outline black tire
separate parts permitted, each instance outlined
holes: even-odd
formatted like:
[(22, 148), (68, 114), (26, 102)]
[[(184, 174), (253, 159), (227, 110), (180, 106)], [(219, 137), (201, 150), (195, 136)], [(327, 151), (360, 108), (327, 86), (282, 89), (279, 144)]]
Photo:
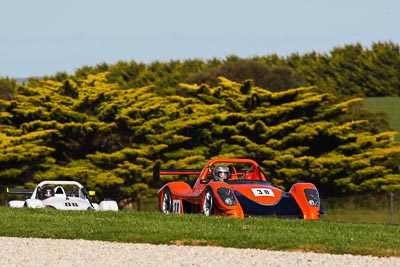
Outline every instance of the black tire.
[(161, 212), (166, 213), (171, 213), (172, 211), (172, 200), (171, 193), (169, 189), (170, 188), (165, 188), (164, 192), (162, 196), (161, 203)]
[(203, 215), (208, 216), (213, 215), (214, 209), (214, 198), (212, 190), (210, 187), (207, 187), (203, 200), (202, 207)]

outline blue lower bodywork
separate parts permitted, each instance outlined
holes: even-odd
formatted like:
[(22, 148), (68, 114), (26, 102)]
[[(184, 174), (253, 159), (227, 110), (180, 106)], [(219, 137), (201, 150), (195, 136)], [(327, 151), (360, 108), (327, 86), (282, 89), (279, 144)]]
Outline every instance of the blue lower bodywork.
[(246, 217), (257, 216), (264, 216), (285, 217), (289, 217), (302, 218), (303, 214), (299, 206), (294, 198), (288, 193), (283, 193), (281, 200), (273, 206), (262, 205), (246, 197), (239, 192), (235, 191), (235, 195), (241, 206)]

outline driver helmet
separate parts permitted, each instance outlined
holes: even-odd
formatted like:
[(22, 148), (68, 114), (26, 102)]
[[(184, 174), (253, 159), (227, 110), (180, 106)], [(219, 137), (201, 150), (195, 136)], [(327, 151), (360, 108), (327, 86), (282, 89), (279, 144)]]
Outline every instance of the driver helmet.
[(231, 177), (231, 173), (228, 167), (226, 166), (218, 166), (214, 168), (213, 176), (216, 181), (224, 181), (230, 178)]
[(54, 189), (50, 186), (44, 186), (41, 190), (42, 194), (42, 198), (45, 199), (49, 198), (50, 197), (54, 196)]

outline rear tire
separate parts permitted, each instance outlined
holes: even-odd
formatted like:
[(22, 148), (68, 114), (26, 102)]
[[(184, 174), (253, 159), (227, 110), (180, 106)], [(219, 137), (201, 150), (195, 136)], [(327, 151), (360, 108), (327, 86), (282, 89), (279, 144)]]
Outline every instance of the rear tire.
[(165, 188), (165, 190), (164, 190), (161, 202), (161, 212), (166, 213), (171, 213), (172, 211), (172, 200), (171, 193), (169, 189), (170, 188)]
[(212, 215), (214, 211), (214, 199), (213, 195), (212, 190), (209, 186), (206, 190), (203, 200), (202, 207), (203, 215), (208, 216)]

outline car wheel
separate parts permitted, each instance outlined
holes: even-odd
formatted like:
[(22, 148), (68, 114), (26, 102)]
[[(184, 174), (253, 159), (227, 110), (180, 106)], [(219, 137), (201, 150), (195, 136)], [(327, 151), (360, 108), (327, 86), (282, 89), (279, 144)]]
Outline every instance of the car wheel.
[(171, 193), (169, 189), (170, 188), (165, 188), (162, 199), (161, 207), (161, 211), (164, 213), (171, 213), (172, 211), (172, 200)]
[(210, 187), (209, 186), (206, 190), (203, 200), (203, 204), (202, 206), (203, 210), (203, 214), (206, 216), (209, 216), (213, 214), (214, 206), (214, 199), (212, 191)]

